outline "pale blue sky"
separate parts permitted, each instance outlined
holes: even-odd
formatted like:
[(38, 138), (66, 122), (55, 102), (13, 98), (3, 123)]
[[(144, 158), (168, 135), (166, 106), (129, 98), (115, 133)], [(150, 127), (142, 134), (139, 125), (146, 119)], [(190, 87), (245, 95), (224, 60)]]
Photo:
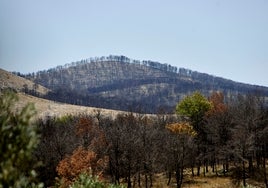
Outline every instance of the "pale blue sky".
[(211, 74), (242, 82), (268, 86), (268, 0), (0, 0), (0, 67), (10, 71), (19, 71), (23, 73), (33, 72), (96, 56), (123, 55), (133, 59), (144, 60), (152, 60)]

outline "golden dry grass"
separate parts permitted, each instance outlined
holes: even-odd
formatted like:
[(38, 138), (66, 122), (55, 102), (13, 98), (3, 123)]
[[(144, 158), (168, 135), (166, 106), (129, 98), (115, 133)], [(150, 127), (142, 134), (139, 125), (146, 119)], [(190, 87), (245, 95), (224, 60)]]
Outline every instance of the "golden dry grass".
[[(194, 177), (186, 176), (182, 185), (182, 188), (235, 188), (230, 179), (231, 178), (225, 177), (205, 177), (201, 176), (197, 177), (197, 176)], [(156, 175), (154, 178), (154, 186), (152, 187), (159, 188), (176, 188), (176, 183), (174, 179), (172, 181), (168, 187), (167, 184), (167, 178), (166, 178), (161, 175)]]
[(189, 188), (231, 188), (235, 187), (232, 183), (230, 179), (231, 178), (225, 177), (196, 177), (192, 178), (192, 181), (186, 182), (185, 182), (182, 187)]
[[(233, 184), (231, 177), (220, 175), (222, 176), (216, 176), (216, 174), (211, 172), (211, 171), (204, 176), (203, 175), (197, 176), (192, 177), (192, 176), (189, 171), (186, 170), (183, 181), (182, 188), (242, 188), (242, 181), (240, 185), (237, 185)], [(155, 174), (153, 180), (153, 188), (176, 188), (176, 182), (174, 178), (174, 176), (169, 186), (167, 186), (168, 179), (167, 178), (164, 174)], [(247, 187), (250, 188), (265, 188), (264, 183), (262, 182), (258, 182), (254, 180), (250, 179), (245, 180), (249, 186)]]
[[(9, 72), (2, 69), (0, 69), (0, 88), (3, 89), (7, 88), (11, 88), (17, 91), (20, 91), (24, 89), (24, 86), (28, 85), (27, 86), (29, 90), (34, 90), (35, 84), (35, 83), (31, 81), (21, 77), (15, 75)], [(45, 94), (50, 90), (42, 86), (37, 84), (35, 90), (36, 88), (36, 92), (37, 92), (40, 94)]]
[(33, 103), (35, 106), (37, 113), (36, 119), (37, 118), (43, 118), (47, 116), (53, 116), (60, 117), (66, 115), (74, 115), (85, 114), (89, 114), (93, 115), (100, 111), (101, 115), (105, 117), (116, 117), (118, 114), (127, 112), (122, 111), (113, 110), (98, 108), (81, 106), (62, 103), (56, 102), (32, 96), (22, 93), (18, 93), (19, 100), (15, 107), (14, 106), (15, 110), (20, 109), (28, 103)]

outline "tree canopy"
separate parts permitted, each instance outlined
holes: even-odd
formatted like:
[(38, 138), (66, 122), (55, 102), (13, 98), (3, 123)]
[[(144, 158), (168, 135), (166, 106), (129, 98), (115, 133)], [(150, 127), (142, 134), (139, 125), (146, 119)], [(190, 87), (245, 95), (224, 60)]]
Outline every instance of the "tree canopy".
[(181, 101), (177, 104), (176, 109), (176, 113), (179, 115), (185, 116), (185, 117), (189, 118), (190, 122), (191, 122), (193, 127), (198, 130), (198, 127), (200, 123), (203, 119), (205, 115), (212, 107), (212, 103), (207, 100), (200, 92), (195, 92), (191, 95), (187, 96)]

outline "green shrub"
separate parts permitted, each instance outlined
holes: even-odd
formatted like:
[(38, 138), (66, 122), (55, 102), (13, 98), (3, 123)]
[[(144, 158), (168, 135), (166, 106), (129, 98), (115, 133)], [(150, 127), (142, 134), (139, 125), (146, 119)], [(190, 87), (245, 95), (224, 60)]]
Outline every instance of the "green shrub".
[(106, 184), (98, 180), (98, 178), (91, 175), (84, 174), (80, 174), (79, 178), (73, 183), (70, 186), (70, 188), (124, 188), (124, 186), (122, 185)]
[(36, 165), (32, 160), (32, 156), (33, 150), (37, 147), (38, 141), (38, 136), (36, 132), (35, 128), (31, 123), (31, 117), (35, 114), (35, 110), (33, 104), (29, 104), (22, 108), (22, 110), (18, 110), (14, 113), (14, 103), (18, 100), (17, 96), (13, 92), (6, 91), (0, 94), (0, 188), (17, 187), (42, 187), (42, 184), (38, 185), (35, 182), (36, 173), (34, 169)]
[(105, 187), (103, 183), (99, 182), (96, 177), (91, 176), (91, 175), (90, 175), (83, 174), (79, 175), (78, 179), (69, 187), (72, 188), (103, 188)]

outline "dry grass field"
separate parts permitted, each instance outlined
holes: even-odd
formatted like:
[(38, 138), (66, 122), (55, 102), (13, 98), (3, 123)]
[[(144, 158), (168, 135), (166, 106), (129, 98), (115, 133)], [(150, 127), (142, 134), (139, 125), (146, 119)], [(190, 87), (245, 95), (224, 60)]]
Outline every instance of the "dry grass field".
[(32, 96), (22, 93), (18, 93), (19, 100), (15, 107), (15, 110), (20, 109), (28, 103), (33, 103), (37, 112), (37, 118), (43, 118), (47, 116), (53, 116), (60, 117), (66, 115), (90, 114), (97, 114), (99, 111), (103, 117), (114, 117), (119, 114), (122, 113), (126, 113), (126, 112), (114, 110), (96, 108), (92, 107), (87, 107), (83, 106), (73, 105), (63, 103), (55, 102), (48, 100)]
[(37, 84), (37, 85), (31, 81), (21, 77), (15, 75), (0, 68), (0, 88), (3, 89), (7, 88), (11, 88), (15, 90), (19, 91), (23, 90), (26, 85), (29, 90), (33, 90), (35, 89), (37, 93), (41, 94), (45, 94), (50, 90), (42, 86)]
[[(226, 177), (222, 176), (218, 177), (214, 175), (207, 176), (205, 177), (201, 175), (202, 176), (194, 176), (196, 177), (188, 176), (186, 174), (184, 182), (182, 185), (182, 188), (241, 188), (244, 186), (240, 185), (234, 185), (230, 177)], [(153, 187), (158, 188), (176, 188), (176, 183), (174, 179), (173, 180), (169, 186), (167, 186), (167, 178), (163, 177), (163, 175), (156, 175), (154, 178), (154, 183)], [(249, 184), (248, 188), (263, 188), (265, 187), (263, 183), (248, 181)]]
[(192, 181), (190, 181), (183, 184), (183, 187), (188, 188), (230, 188), (234, 187), (234, 186), (229, 178), (221, 177), (201, 177), (196, 177), (192, 179), (194, 180)]
[(120, 113), (126, 113), (122, 111), (104, 109), (74, 105), (67, 104), (56, 102), (51, 101), (25, 94), (21, 92), (26, 87), (30, 90), (35, 89), (37, 93), (41, 94), (46, 94), (50, 90), (40, 85), (36, 85), (31, 81), (21, 77), (15, 75), (7, 71), (0, 69), (0, 89), (6, 89), (8, 88), (13, 89), (18, 92), (19, 102), (14, 106), (14, 110), (20, 109), (28, 103), (34, 103), (37, 113), (36, 118), (43, 118), (47, 116), (57, 116), (59, 117), (64, 115), (89, 114), (96, 114), (99, 110), (102, 116), (106, 116), (113, 117)]
[[(190, 177), (185, 177), (184, 183), (182, 184), (182, 188), (235, 188), (238, 186), (233, 185), (229, 177), (205, 177), (201, 176), (197, 177), (198, 176), (192, 177), (188, 176)], [(154, 176), (153, 188), (177, 188), (176, 183), (174, 179), (173, 180), (168, 187), (167, 183), (168, 179), (161, 174), (159, 174)], [(139, 186), (134, 186), (137, 187)]]

